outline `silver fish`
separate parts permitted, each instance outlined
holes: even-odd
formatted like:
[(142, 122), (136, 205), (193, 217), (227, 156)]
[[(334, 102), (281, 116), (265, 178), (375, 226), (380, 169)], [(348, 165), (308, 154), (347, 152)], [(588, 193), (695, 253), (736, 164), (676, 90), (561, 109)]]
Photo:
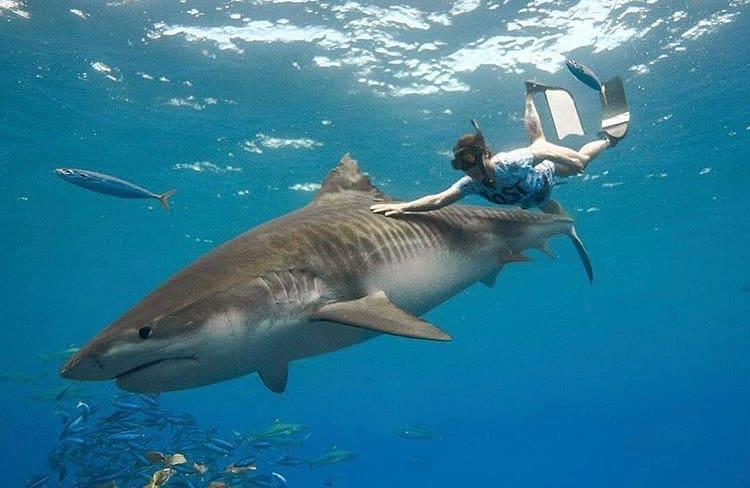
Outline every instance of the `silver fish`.
[(317, 458), (308, 462), (310, 468), (339, 463), (346, 461), (352, 460), (358, 457), (358, 453), (356, 452), (338, 449), (336, 446), (332, 446), (328, 452)]
[(75, 185), (100, 193), (124, 198), (135, 199), (154, 198), (158, 200), (166, 212), (170, 209), (168, 199), (174, 194), (176, 190), (170, 190), (161, 194), (157, 194), (134, 184), (116, 177), (88, 170), (71, 168), (59, 168), (55, 170), (55, 174), (64, 180)]
[(427, 430), (419, 426), (411, 425), (396, 428), (394, 431), (397, 435), (403, 438), (413, 440), (438, 440), (442, 438), (440, 435)]
[(572, 59), (566, 60), (566, 65), (570, 72), (580, 81), (591, 88), (599, 92), (602, 98), (603, 103), (607, 104), (606, 92), (606, 88), (594, 71), (586, 66)]

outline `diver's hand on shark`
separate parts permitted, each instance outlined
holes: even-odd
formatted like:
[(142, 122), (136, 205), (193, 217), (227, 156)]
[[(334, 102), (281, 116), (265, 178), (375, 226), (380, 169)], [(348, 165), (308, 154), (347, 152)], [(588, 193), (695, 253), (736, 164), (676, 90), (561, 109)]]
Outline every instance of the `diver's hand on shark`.
[(372, 212), (382, 214), (386, 216), (395, 216), (403, 214), (405, 210), (406, 205), (403, 203), (386, 203), (382, 204), (376, 204), (369, 207)]

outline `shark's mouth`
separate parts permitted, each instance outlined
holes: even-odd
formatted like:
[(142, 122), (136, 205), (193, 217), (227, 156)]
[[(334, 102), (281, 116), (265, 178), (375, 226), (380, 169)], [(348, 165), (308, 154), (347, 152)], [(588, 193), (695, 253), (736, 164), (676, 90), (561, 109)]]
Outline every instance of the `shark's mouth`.
[[(161, 370), (171, 369), (175, 366), (180, 367), (180, 363), (188, 362), (197, 362), (197, 358), (194, 356), (185, 356), (183, 357), (179, 357), (163, 358), (144, 363), (131, 369), (121, 373), (116, 376), (118, 382), (126, 381), (130, 378), (134, 378), (138, 376), (151, 376), (151, 374), (156, 372), (157, 367), (162, 366), (168, 366), (165, 368), (157, 368)], [(170, 363), (178, 363), (176, 364), (168, 364)]]

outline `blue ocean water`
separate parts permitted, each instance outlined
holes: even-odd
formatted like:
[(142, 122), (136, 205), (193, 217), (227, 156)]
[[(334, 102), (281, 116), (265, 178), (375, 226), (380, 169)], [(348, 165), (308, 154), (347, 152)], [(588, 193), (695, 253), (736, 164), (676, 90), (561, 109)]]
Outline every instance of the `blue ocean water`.
[[(595, 282), (589, 285), (568, 239), (553, 239), (554, 261), (536, 252), (533, 263), (507, 266), (492, 289), (477, 284), (425, 316), (453, 335), (453, 342), (436, 344), (386, 336), (341, 351), (291, 364), (288, 389), (282, 396), (268, 392), (255, 375), (192, 390), (160, 395), (163, 410), (193, 416), (203, 428), (246, 433), (267, 427), (275, 418), (307, 425), (312, 435), (293, 452), (304, 459), (320, 456), (333, 446), (359, 453), (355, 460), (318, 468), (278, 467), (292, 487), (436, 486), (750, 486), (750, 331), (747, 320), (750, 291), (746, 198), (750, 177), (744, 157), (750, 141), (750, 54), (740, 46), (750, 31), (748, 0), (696, 2), (658, 1), (489, 1), (330, 4), (304, 1), (116, 2), (0, 0), (0, 229), (0, 257), (4, 353), (0, 359), (0, 448), (5, 486), (22, 486), (37, 475), (51, 475), (46, 487), (59, 485), (47, 458), (61, 444), (62, 412), (75, 412), (79, 400), (108, 409), (120, 393), (111, 383), (75, 383), (57, 377), (64, 358), (44, 356), (82, 344), (183, 266), (243, 231), (308, 203), (328, 170), (348, 151), (384, 192), (405, 199), (446, 188), (457, 176), (448, 163), (453, 140), (477, 117), (493, 149), (510, 149), (523, 145), (523, 80), (534, 79), (568, 88), (575, 97), (588, 136), (562, 141), (577, 146), (597, 133), (599, 98), (564, 69), (564, 57), (573, 56), (606, 77), (623, 76), (632, 114), (629, 136), (590, 165), (586, 174), (555, 188), (555, 197), (571, 212), (594, 263)], [(122, 177), (158, 193), (176, 187), (169, 214), (153, 200), (120, 200), (70, 186), (52, 173), (59, 166), (86, 168)], [(417, 441), (398, 437), (393, 430), (410, 423), (440, 435), (439, 440)], [(80, 455), (91, 467), (104, 462), (92, 446)], [(59, 486), (75, 486), (75, 470), (71, 468)]]

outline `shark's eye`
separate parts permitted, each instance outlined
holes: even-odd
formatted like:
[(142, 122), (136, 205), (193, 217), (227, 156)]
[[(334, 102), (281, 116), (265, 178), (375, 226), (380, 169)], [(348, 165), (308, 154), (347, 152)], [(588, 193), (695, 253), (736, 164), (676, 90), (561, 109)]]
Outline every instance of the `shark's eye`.
[(138, 331), (138, 333), (141, 339), (146, 339), (150, 336), (152, 332), (152, 328), (149, 326), (143, 326), (145, 327), (141, 327)]

